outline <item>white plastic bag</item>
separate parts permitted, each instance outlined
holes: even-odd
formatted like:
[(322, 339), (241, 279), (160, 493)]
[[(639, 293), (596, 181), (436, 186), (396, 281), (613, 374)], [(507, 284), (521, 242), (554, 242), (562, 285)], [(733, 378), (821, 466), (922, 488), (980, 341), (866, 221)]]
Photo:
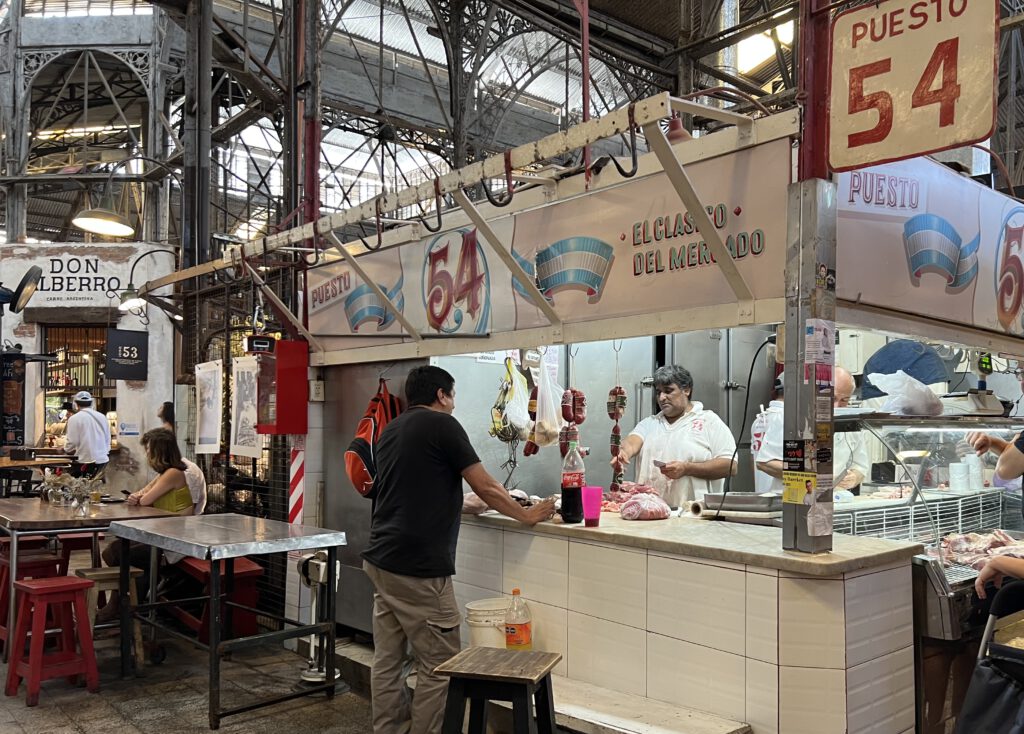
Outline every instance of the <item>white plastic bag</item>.
[(564, 424), (561, 412), (561, 398), (563, 390), (555, 381), (551, 375), (551, 370), (542, 363), (538, 384), (536, 419), (533, 441), (540, 447), (548, 446), (558, 442), (560, 430)]
[(883, 411), (899, 415), (924, 416), (935, 416), (943, 414), (943, 406), (939, 397), (920, 381), (900, 370), (893, 374), (870, 373), (867, 379), (881, 391), (887, 394), (889, 398), (882, 407)]
[(620, 516), (625, 520), (654, 520), (667, 519), (671, 513), (671, 508), (660, 496), (653, 494), (636, 494), (626, 501), (620, 509)]
[(508, 423), (516, 429), (521, 440), (528, 439), (531, 427), (531, 422), (529, 416), (529, 387), (525, 377), (515, 366), (511, 358), (506, 358), (507, 378), (511, 385), (509, 397), (506, 409), (506, 416)]

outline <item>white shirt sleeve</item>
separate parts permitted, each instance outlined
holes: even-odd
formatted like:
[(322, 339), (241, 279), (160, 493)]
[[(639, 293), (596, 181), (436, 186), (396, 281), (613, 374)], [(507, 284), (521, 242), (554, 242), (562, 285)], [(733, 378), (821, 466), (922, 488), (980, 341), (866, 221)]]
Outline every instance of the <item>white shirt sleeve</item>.
[(867, 447), (863, 432), (857, 432), (851, 435), (850, 433), (852, 447), (850, 464), (848, 470), (858, 470), (866, 481), (871, 479), (870, 463)]
[(710, 450), (713, 458), (724, 458), (731, 459), (736, 449), (736, 444), (731, 432), (726, 424), (714, 413), (706, 410), (705, 414)]
[(755, 457), (757, 462), (765, 462), (783, 459), (783, 413), (768, 413), (767, 420), (767, 425), (760, 449)]
[(73, 420), (74, 416), (69, 416), (65, 425), (65, 440), (64, 449), (67, 454), (73, 454), (77, 453), (77, 448), (81, 441), (80, 430), (78, 426), (79, 421)]

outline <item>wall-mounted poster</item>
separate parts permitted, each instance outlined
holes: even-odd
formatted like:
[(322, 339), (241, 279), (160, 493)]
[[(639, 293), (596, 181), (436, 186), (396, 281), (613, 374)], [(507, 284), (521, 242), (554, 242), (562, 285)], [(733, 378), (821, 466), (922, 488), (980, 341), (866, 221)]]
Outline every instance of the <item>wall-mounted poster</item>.
[(232, 407), (230, 453), (236, 455), (257, 458), (261, 457), (261, 441), (256, 429), (257, 419), (257, 377), (258, 365), (256, 356), (233, 358), (232, 395)]
[(222, 421), (222, 360), (217, 360), (196, 365), (196, 393), (197, 415), (196, 454), (215, 454), (220, 453)]
[(2, 395), (3, 399), (2, 412), (2, 446), (21, 446), (25, 444), (24, 436), (25, 422), (25, 379), (26, 361), (23, 355), (19, 354), (3, 355), (2, 364)]

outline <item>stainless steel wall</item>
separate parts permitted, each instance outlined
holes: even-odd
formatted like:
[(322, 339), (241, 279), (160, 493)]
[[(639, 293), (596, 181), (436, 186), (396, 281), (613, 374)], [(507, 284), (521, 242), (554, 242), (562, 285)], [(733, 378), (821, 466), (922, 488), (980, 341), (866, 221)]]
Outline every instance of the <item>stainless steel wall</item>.
[(376, 390), (380, 373), (385, 368), (389, 391), (403, 397), (405, 378), (411, 369), (426, 362), (421, 359), (392, 364), (369, 364), (334, 367), (325, 370), (325, 405), (324, 426), (325, 488), (324, 517), (328, 528), (346, 531), (348, 545), (339, 549), (340, 572), (335, 621), (369, 633), (372, 628), (372, 586), (362, 569), (361, 553), (368, 541), (372, 503), (358, 494), (350, 483), (344, 470), (343, 455), (354, 436), (356, 426)]
[(739, 431), (743, 416), (745, 400), (749, 391), (749, 410), (740, 434), (738, 460), (738, 472), (732, 483), (732, 491), (753, 491), (753, 467), (750, 455), (750, 426), (759, 411), (759, 406), (770, 402), (774, 373), (774, 362), (767, 356), (768, 348), (762, 349), (757, 359), (750, 385), (746, 390), (747, 377), (754, 353), (769, 334), (773, 333), (772, 329), (759, 326), (685, 333), (673, 335), (668, 352), (671, 361), (689, 369), (694, 379), (693, 399), (702, 402), (705, 409), (713, 410), (727, 423), (735, 437)]

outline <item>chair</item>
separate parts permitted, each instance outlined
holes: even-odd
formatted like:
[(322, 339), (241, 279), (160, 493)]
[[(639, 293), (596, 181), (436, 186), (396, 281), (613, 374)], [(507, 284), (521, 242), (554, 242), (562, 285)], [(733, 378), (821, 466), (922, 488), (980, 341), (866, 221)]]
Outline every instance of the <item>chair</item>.
[[(487, 704), (488, 700), (511, 701), (513, 709), (513, 734), (554, 734), (555, 728), (551, 672), (561, 659), (561, 655), (557, 653), (522, 651), (485, 647), (471, 647), (459, 653), (435, 669), (435, 674), (450, 676), (442, 734), (461, 734), (465, 715), (466, 700), (470, 700), (470, 717), (469, 734), (485, 734), (487, 720)], [(536, 708), (536, 720), (532, 711), (531, 698)]]
[[(15, 587), (19, 596), (18, 619), (9, 661), (5, 692), (6, 696), (16, 696), (22, 680), (27, 684), (26, 706), (37, 706), (41, 681), (64, 676), (74, 683), (79, 675), (85, 675), (87, 689), (93, 693), (99, 692), (99, 680), (90, 621), (87, 614), (85, 592), (94, 585), (91, 580), (68, 577), (54, 577), (15, 582)], [(44, 653), (47, 619), (51, 612), (59, 633), (56, 652)], [(29, 648), (27, 659), (24, 652), (27, 644)]]
[[(93, 582), (93, 586), (89, 588), (86, 594), (87, 617), (91, 624), (95, 622), (100, 592), (119, 592), (120, 574), (120, 567), (103, 567), (76, 570), (76, 576)], [(145, 662), (145, 653), (142, 637), (141, 624), (137, 619), (133, 621), (133, 638), (137, 668), (141, 669)], [(128, 603), (131, 608), (135, 608), (138, 602), (138, 578), (143, 575), (143, 570), (136, 568), (131, 568), (128, 592)]]

